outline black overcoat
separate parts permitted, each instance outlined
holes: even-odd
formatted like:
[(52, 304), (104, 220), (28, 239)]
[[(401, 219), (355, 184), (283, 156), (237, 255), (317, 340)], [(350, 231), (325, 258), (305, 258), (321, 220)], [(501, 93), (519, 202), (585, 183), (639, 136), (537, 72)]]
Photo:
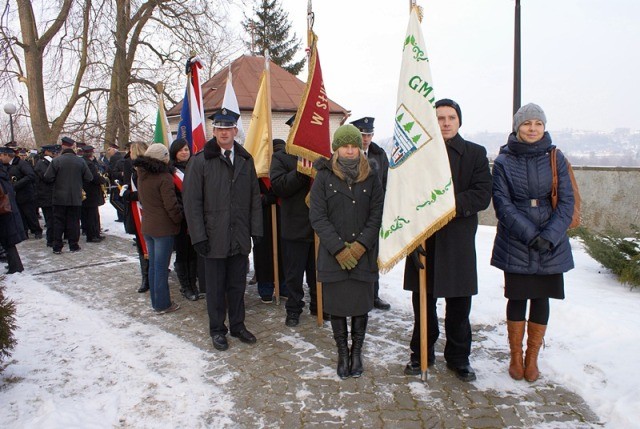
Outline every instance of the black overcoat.
[[(317, 173), (311, 189), (310, 222), (320, 240), (317, 259), (318, 280), (324, 282), (337, 282), (351, 279), (367, 282), (375, 282), (379, 277), (377, 264), (378, 248), (378, 237), (381, 224), (384, 199), (384, 192), (375, 171), (371, 170), (369, 175), (364, 181), (353, 184), (351, 188), (332, 171), (330, 161), (320, 157), (314, 164)], [(342, 270), (334, 256), (344, 248), (346, 243), (358, 241), (366, 248), (366, 252), (353, 270)]]
[(8, 169), (8, 173), (13, 184), (15, 192), (15, 197), (18, 204), (21, 204), (35, 201), (36, 195), (35, 189), (36, 177), (35, 171), (30, 163), (16, 156), (13, 159)]
[(309, 218), (309, 208), (305, 200), (310, 190), (311, 181), (309, 177), (297, 171), (297, 157), (275, 147), (270, 169), (270, 178), (273, 191), (280, 199), (280, 217), (279, 232), (282, 239), (292, 241), (313, 242), (314, 238)]
[(37, 177), (36, 190), (38, 207), (50, 207), (54, 204), (52, 202), (53, 194), (53, 183), (44, 180), (44, 176), (51, 162), (52, 158), (49, 156), (44, 156), (42, 159), (38, 160), (34, 168)]
[(44, 180), (50, 182), (54, 182), (53, 204), (64, 206), (82, 206), (82, 189), (83, 183), (91, 181), (93, 177), (88, 167), (82, 158), (78, 157), (72, 149), (64, 149), (61, 155), (52, 160), (44, 176)]
[[(491, 200), (492, 180), (485, 147), (465, 140), (457, 133), (453, 138), (446, 142), (455, 193), (456, 217), (427, 240), (427, 288), (429, 294), (433, 293), (434, 297), (463, 297), (478, 294), (475, 240), (478, 224), (478, 212), (487, 208)], [(415, 291), (419, 291), (419, 277), (411, 258), (406, 259), (403, 289)]]
[(83, 188), (87, 197), (82, 202), (82, 207), (98, 207), (104, 205), (105, 201), (104, 197), (104, 193), (101, 186), (107, 183), (106, 179), (100, 175), (97, 161), (84, 158), (85, 161), (93, 177), (92, 180), (83, 184)]
[(387, 181), (389, 166), (389, 162), (388, 157), (385, 151), (380, 146), (373, 142), (371, 142), (368, 149), (367, 154), (367, 158), (369, 161), (371, 168), (375, 171), (379, 178), (382, 184), (384, 190), (386, 191)]
[(207, 258), (226, 258), (237, 254), (248, 255), (251, 250), (251, 236), (263, 237), (262, 211), (259, 186), (253, 159), (249, 153), (238, 143), (234, 141), (234, 166), (229, 166), (215, 138), (206, 143), (204, 149), (191, 157), (188, 163), (183, 185), (183, 195), (184, 211), (193, 244), (208, 240), (210, 249)]
[(15, 197), (15, 192), (11, 183), (7, 168), (4, 164), (0, 163), (0, 185), (2, 189), (9, 197), (11, 204), (12, 212), (0, 215), (0, 243), (3, 247), (8, 248), (23, 241), (27, 238)]

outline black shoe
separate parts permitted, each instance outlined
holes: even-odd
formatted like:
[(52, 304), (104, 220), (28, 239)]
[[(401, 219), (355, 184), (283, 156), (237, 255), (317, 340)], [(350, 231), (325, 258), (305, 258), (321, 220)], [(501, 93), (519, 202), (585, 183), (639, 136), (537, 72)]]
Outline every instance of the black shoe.
[(98, 243), (102, 242), (105, 238), (104, 236), (96, 236), (98, 237), (87, 238), (87, 243)]
[[(421, 375), (421, 365), (420, 361), (416, 361), (412, 359), (406, 365), (404, 369), (404, 374), (412, 376)], [(432, 358), (428, 358), (427, 366), (429, 367), (433, 366), (435, 362), (435, 358), (431, 359)]]
[(285, 325), (289, 327), (295, 327), (299, 325), (299, 319), (300, 315), (298, 313), (288, 312), (287, 313), (285, 321)]
[(255, 273), (254, 276), (250, 279), (248, 283), (249, 285), (253, 285), (257, 284), (257, 281)]
[(212, 336), (212, 342), (215, 349), (222, 351), (224, 351), (228, 349), (228, 343), (225, 335), (219, 334)]
[(62, 253), (62, 250), (60, 249), (53, 249), (53, 254), (57, 254), (58, 255)]
[(47, 242), (46, 245), (48, 247), (53, 247), (53, 243), (49, 242)]
[(81, 250), (81, 247), (77, 245), (75, 246), (70, 247), (70, 252), (73, 253), (77, 252)]
[(140, 293), (144, 293), (148, 291), (150, 289), (148, 285), (142, 285), (141, 287), (137, 289), (137, 292)]
[(380, 298), (378, 297), (379, 298), (374, 298), (374, 306), (376, 309), (383, 310), (389, 310), (391, 307), (391, 305)]
[(474, 369), (470, 365), (456, 366), (447, 362), (447, 368), (448, 368), (456, 373), (456, 377), (462, 381), (469, 382), (476, 380), (476, 375)]
[(190, 289), (184, 289), (186, 290), (181, 290), (181, 293), (187, 300), (192, 301), (197, 301), (199, 298), (198, 294), (194, 292)]
[(255, 336), (245, 328), (245, 329), (242, 330), (236, 333), (232, 332), (229, 334), (233, 337), (238, 338), (241, 342), (249, 344), (253, 344), (257, 342), (257, 340)]

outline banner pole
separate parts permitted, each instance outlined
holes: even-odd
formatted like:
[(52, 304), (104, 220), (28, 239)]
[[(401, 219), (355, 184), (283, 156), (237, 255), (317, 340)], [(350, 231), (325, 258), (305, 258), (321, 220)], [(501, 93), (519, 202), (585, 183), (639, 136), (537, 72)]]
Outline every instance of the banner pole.
[[(427, 271), (426, 258), (424, 255), (420, 255), (420, 261), (425, 269), (419, 269), (419, 275), (420, 283), (419, 287), (420, 301), (420, 352), (421, 380), (426, 383), (427, 380), (428, 355), (427, 336), (427, 330), (428, 326), (427, 315), (427, 282), (426, 269)], [(426, 249), (426, 241), (422, 243), (423, 248)]]
[(274, 292), (276, 301), (276, 305), (280, 305), (280, 291), (278, 255), (278, 238), (277, 215), (277, 208), (275, 203), (271, 207), (271, 212), (272, 218), (271, 222), (272, 234), (273, 264), (274, 282), (275, 287)]
[[(316, 283), (316, 287), (317, 325), (320, 328), (323, 324), (323, 306), (322, 287), (322, 283), (317, 280)], [(314, 252), (316, 275), (316, 279), (318, 279), (318, 267), (317, 258), (319, 246), (319, 239), (318, 235), (314, 233)]]

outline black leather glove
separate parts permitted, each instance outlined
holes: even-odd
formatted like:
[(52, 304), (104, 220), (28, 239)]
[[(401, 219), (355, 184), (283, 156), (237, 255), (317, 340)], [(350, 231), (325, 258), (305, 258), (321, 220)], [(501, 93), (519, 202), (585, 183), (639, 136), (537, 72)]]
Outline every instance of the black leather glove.
[(552, 245), (549, 241), (539, 236), (538, 236), (530, 243), (529, 248), (530, 246), (533, 250), (540, 251), (548, 251), (551, 249)]
[(208, 240), (206, 240), (193, 244), (194, 250), (199, 254), (203, 256), (205, 256), (209, 253), (210, 249), (210, 246)]
[(422, 245), (419, 245), (410, 255), (415, 267), (417, 270), (424, 269), (424, 265), (420, 262), (420, 255), (425, 256), (426, 256), (426, 252)]
[(262, 237), (260, 236), (252, 236), (254, 247), (260, 245), (260, 244), (262, 241)]

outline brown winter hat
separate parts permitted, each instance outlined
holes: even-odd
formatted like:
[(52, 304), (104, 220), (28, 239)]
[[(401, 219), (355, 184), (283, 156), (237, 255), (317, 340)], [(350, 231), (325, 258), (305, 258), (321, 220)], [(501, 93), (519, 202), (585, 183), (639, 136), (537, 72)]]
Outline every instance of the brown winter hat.
[(146, 151), (144, 155), (147, 157), (151, 158), (167, 163), (169, 162), (169, 151), (167, 147), (163, 144), (159, 143), (155, 143), (150, 145)]

